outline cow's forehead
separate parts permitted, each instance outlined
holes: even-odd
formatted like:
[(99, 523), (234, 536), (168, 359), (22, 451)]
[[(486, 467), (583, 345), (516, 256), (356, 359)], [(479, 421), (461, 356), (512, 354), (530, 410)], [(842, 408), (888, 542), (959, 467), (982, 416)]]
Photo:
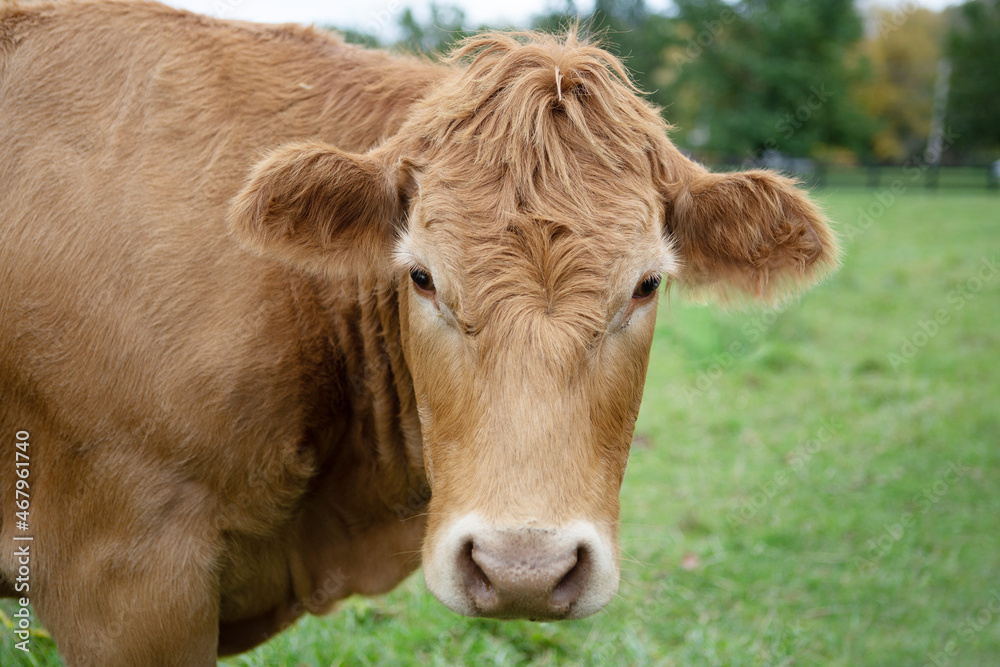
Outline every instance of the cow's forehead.
[(456, 270), (467, 275), (475, 272), (461, 270), (473, 267), (482, 260), (526, 262), (544, 268), (545, 263), (562, 256), (571, 264), (597, 264), (609, 270), (646, 261), (650, 244), (655, 244), (661, 233), (662, 206), (653, 194), (626, 182), (616, 183), (613, 175), (600, 182), (580, 179), (575, 188), (551, 188), (548, 196), (536, 197), (532, 203), (519, 196), (516, 188), (498, 179), (488, 187), (481, 183), (470, 183), (451, 178), (440, 178), (430, 172), (422, 181), (419, 194), (411, 210), (411, 237), (428, 254), (441, 258), (446, 263), (458, 263)]
[(662, 206), (653, 194), (621, 185), (614, 197), (593, 194), (614, 185), (612, 177), (589, 188), (581, 181), (579, 191), (554, 189), (548, 206), (529, 205), (498, 178), (491, 188), (475, 187), (454, 178), (440, 178), (431, 170), (425, 174), (412, 209), (410, 228), (400, 247), (403, 253), (435, 274), (443, 300), (468, 331), (480, 331), (499, 318), (510, 324), (509, 312), (523, 313), (529, 321), (535, 313), (591, 331), (578, 333), (587, 337), (598, 334), (629, 298), (636, 282), (649, 272), (672, 272), (675, 266), (673, 255), (661, 234)]
[(471, 161), (439, 167), (430, 164), (420, 176), (417, 195), (412, 208), (412, 224), (442, 241), (449, 238), (474, 242), (482, 238), (516, 240), (519, 236), (540, 233), (588, 242), (593, 252), (600, 252), (605, 244), (636, 242), (661, 229), (662, 201), (650, 178), (637, 177), (635, 173), (614, 173), (596, 166), (574, 170), (566, 182), (552, 182), (541, 188), (536, 183), (530, 194), (512, 177), (501, 169), (485, 168)]

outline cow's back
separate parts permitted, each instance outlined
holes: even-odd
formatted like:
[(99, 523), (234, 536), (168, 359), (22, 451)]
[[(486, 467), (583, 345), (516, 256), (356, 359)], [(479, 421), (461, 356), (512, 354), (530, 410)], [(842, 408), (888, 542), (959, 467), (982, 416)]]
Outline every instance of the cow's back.
[[(98, 478), (106, 511), (130, 518), (246, 491), (248, 470), (272, 493), (252, 495), (232, 524), (213, 528), (262, 534), (294, 501), (314, 462), (302, 459), (304, 372), (303, 359), (318, 354), (309, 338), (322, 338), (322, 308), (329, 305), (309, 279), (239, 249), (225, 234), (224, 213), (251, 165), (266, 150), (288, 140), (315, 137), (349, 150), (364, 150), (397, 129), (409, 106), (439, 74), (432, 65), (348, 46), (319, 31), (291, 26), (268, 27), (214, 20), (144, 2), (0, 5), (0, 411), (0, 426), (9, 438), (19, 428), (32, 433), (32, 483), (61, 491), (58, 497), (38, 495), (32, 507), (36, 522), (77, 512), (77, 525), (99, 525), (88, 499)], [(12, 487), (13, 465), (0, 471), (4, 493)], [(9, 539), (13, 525), (1, 515), (3, 539)], [(135, 488), (143, 489), (141, 506), (135, 507)]]

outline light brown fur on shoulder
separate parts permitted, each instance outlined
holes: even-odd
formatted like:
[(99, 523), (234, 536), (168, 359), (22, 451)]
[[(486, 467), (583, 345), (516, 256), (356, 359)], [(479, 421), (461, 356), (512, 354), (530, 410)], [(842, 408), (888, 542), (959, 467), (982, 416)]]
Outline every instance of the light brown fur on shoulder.
[[(0, 59), (6, 56), (16, 47), (22, 33), (32, 25), (40, 20), (42, 15), (36, 7), (25, 7), (14, 0), (0, 0)], [(0, 68), (2, 68), (2, 61), (0, 61)], [(4, 70), (0, 69), (0, 74)]]

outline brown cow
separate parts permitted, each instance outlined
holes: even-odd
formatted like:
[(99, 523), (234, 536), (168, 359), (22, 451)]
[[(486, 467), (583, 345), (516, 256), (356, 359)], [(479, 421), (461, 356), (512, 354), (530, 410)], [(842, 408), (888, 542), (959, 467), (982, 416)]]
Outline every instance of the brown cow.
[[(3, 3), (0, 38), (0, 438), (28, 441), (27, 511), (16, 505), (14, 455), (0, 467), (0, 590), (29, 598), (69, 665), (204, 665), (262, 642), (304, 612), (322, 613), (346, 595), (387, 592), (423, 561), (428, 588), (445, 604), (463, 615), (578, 619), (609, 602), (618, 584), (617, 501), (647, 365), (661, 274), (718, 296), (774, 299), (810, 284), (836, 264), (837, 244), (823, 217), (787, 179), (765, 171), (712, 175), (677, 152), (656, 109), (637, 96), (618, 60), (573, 36), (485, 34), (471, 39), (443, 65), (354, 47), (318, 30), (215, 20), (148, 2)], [(20, 576), (14, 537), (30, 537), (30, 576)]]

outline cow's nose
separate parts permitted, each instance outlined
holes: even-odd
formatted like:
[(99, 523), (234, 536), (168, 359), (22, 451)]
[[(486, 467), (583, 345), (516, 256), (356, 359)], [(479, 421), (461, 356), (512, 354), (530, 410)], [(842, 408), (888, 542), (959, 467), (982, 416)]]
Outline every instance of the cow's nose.
[(592, 559), (588, 546), (581, 543), (567, 545), (563, 540), (552, 540), (548, 530), (521, 529), (515, 532), (501, 532), (468, 540), (461, 551), (458, 564), (465, 592), (479, 614), (497, 618), (525, 617), (537, 620), (566, 618), (591, 579)]
[(592, 521), (580, 520), (554, 527), (537, 527), (538, 520), (505, 526), (483, 521), (477, 514), (469, 513), (429, 533), (424, 546), (425, 581), (436, 597), (456, 612), (471, 616), (485, 616), (497, 618), (562, 619), (582, 618), (598, 611), (612, 599), (618, 586), (617, 545), (613, 539), (599, 533)]

